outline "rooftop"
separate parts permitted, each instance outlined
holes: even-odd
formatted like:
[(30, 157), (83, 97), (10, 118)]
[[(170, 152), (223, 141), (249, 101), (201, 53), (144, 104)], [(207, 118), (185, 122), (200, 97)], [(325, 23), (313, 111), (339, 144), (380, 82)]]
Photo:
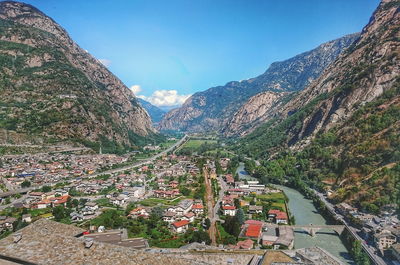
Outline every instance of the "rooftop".
[[(96, 242), (89, 248), (85, 248), (83, 237), (79, 238), (74, 236), (81, 234), (84, 230), (71, 225), (67, 225), (48, 220), (42, 219), (18, 231), (22, 236), (20, 240), (16, 243), (14, 241), (14, 234), (0, 240), (0, 253), (17, 261), (26, 261), (37, 264), (97, 264), (101, 265), (112, 264), (148, 264), (175, 264), (180, 265), (199, 264), (197, 261), (180, 258), (170, 257), (163, 255), (155, 255), (127, 247), (105, 243)], [(0, 259), (0, 263), (4, 260)]]
[(262, 226), (260, 225), (250, 224), (247, 229), (245, 235), (245, 236), (250, 237), (258, 238), (261, 232), (261, 230)]

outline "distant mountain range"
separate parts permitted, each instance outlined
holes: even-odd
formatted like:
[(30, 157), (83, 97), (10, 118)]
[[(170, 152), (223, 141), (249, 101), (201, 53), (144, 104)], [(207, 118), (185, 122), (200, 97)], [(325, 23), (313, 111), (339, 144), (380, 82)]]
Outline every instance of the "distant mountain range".
[[(192, 132), (208, 132), (212, 131), (223, 132), (227, 135), (235, 135), (240, 133), (241, 127), (244, 123), (248, 123), (246, 119), (241, 120), (235, 113), (240, 112), (240, 108), (253, 96), (266, 91), (275, 92), (274, 100), (278, 100), (281, 96), (298, 91), (302, 90), (314, 80), (317, 79), (327, 66), (337, 58), (341, 52), (349, 46), (358, 38), (359, 34), (352, 34), (330, 42), (321, 45), (315, 49), (308, 52), (303, 53), (285, 61), (273, 63), (264, 73), (257, 77), (238, 82), (236, 81), (230, 82), (223, 86), (219, 86), (211, 88), (205, 91), (196, 93), (185, 102), (182, 107), (173, 110), (167, 113), (159, 125), (159, 130), (178, 130)], [(257, 116), (252, 118), (257, 120)]]
[(7, 141), (19, 142), (77, 141), (93, 147), (98, 147), (100, 142), (104, 146), (109, 146), (113, 150), (134, 146), (142, 142), (143, 137), (151, 137), (154, 133), (151, 120), (147, 113), (140, 105), (132, 92), (99, 61), (77, 45), (69, 36), (66, 31), (53, 20), (31, 5), (3, 0), (0, 4), (0, 60), (1, 64), (0, 93), (0, 131), (7, 136)]
[(153, 123), (157, 123), (161, 121), (166, 112), (162, 109), (141, 98), (137, 98), (138, 101), (141, 105), (148, 113), (150, 116)]

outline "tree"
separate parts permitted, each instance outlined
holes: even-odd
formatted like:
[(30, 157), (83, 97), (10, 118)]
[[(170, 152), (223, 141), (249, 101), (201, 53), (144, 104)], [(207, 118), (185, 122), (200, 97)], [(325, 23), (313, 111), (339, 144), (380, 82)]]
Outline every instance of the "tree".
[(153, 215), (157, 218), (161, 218), (163, 216), (163, 212), (164, 212), (162, 208), (160, 207), (154, 207), (152, 210), (151, 215)]
[(226, 232), (236, 237), (239, 235), (240, 231), (240, 224), (236, 216), (227, 216), (227, 217), (223, 226)]
[(132, 202), (130, 202), (127, 206), (125, 212), (125, 213), (127, 216), (130, 212), (131, 211), (136, 208), (136, 204)]
[(181, 187), (179, 190), (181, 194), (185, 196), (189, 196), (191, 192), (190, 189), (189, 189), (185, 187)]
[(208, 246), (211, 242), (211, 240), (207, 232), (203, 231), (195, 231), (192, 236), (190, 240), (190, 242), (198, 242), (200, 243), (205, 242)]
[(41, 191), (44, 192), (50, 192), (51, 191), (51, 187), (50, 186), (46, 186), (46, 185), (42, 187)]
[(238, 198), (234, 198), (234, 205), (237, 209), (241, 208), (240, 200)]
[(31, 182), (27, 180), (25, 180), (21, 183), (21, 187), (23, 188), (27, 188), (31, 186)]
[(211, 224), (211, 222), (209, 218), (205, 219), (205, 226), (207, 230), (210, 228)]
[(52, 213), (54, 217), (55, 221), (59, 221), (67, 216), (65, 216), (65, 211), (64, 207), (61, 206), (57, 206), (53, 208)]
[(356, 262), (356, 264), (363, 265), (370, 265), (370, 262), (368, 256), (363, 252), (361, 242), (362, 241), (356, 240), (353, 243), (352, 250), (351, 248), (351, 253), (353, 257)]
[(235, 218), (236, 217), (240, 225), (242, 225), (245, 221), (245, 216), (243, 211), (240, 207), (236, 212)]
[(232, 236), (233, 235), (229, 235), (224, 238), (223, 239), (223, 244), (225, 245), (227, 245), (232, 244), (230, 245), (236, 244), (236, 237)]

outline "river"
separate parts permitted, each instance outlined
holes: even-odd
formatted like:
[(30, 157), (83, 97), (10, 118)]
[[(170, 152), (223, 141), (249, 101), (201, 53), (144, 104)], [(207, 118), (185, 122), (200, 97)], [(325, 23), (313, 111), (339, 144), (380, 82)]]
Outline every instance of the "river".
[[(346, 264), (354, 264), (349, 253), (338, 235), (332, 230), (320, 230), (314, 238), (300, 230), (295, 230), (295, 248), (303, 248), (307, 247), (318, 246), (326, 250), (333, 255), (337, 257)], [(295, 218), (296, 225), (307, 225), (311, 224), (320, 225), (328, 224), (327, 220), (321, 215), (318, 212), (311, 200), (306, 199), (300, 192), (288, 187), (276, 185), (280, 190), (281, 188), (289, 199), (288, 207), (291, 213)]]
[(238, 173), (239, 179), (240, 180), (257, 180), (257, 179), (251, 176), (250, 175), (245, 169), (244, 163), (242, 162), (240, 162), (238, 167), (236, 171), (237, 175)]

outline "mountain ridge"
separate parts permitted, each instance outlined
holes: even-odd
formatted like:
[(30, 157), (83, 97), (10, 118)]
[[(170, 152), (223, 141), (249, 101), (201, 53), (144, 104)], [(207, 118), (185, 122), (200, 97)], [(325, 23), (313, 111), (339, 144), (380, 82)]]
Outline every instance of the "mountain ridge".
[(169, 112), (165, 115), (158, 128), (161, 130), (180, 130), (192, 132), (221, 131), (233, 116), (246, 101), (251, 97), (257, 94), (265, 91), (278, 92), (289, 92), (298, 91), (304, 89), (312, 80), (316, 79), (325, 68), (331, 62), (347, 47), (358, 37), (358, 33), (354, 33), (343, 37), (320, 45), (316, 48), (280, 62), (275, 62), (262, 74), (256, 77), (241, 81), (231, 81), (222, 86), (213, 87), (201, 92), (197, 92), (186, 101), (181, 108), (175, 109)]

